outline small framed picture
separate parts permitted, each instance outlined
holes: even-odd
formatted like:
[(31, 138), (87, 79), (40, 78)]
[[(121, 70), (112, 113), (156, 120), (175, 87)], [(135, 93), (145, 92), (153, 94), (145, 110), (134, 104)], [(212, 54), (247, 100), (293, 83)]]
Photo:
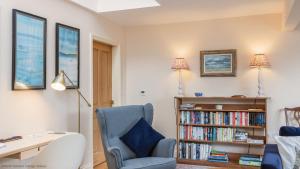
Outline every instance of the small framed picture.
[(21, 11), (13, 9), (13, 24), (12, 55), (12, 90), (38, 90), (46, 88), (46, 40), (47, 24), (47, 20), (44, 18)]
[(69, 77), (73, 84), (73, 85), (67, 81), (66, 82), (67, 89), (70, 89), (79, 88), (80, 80), (80, 29), (58, 23), (56, 25), (56, 75), (58, 75), (60, 71), (64, 71), (67, 76)]
[(237, 63), (236, 56), (236, 50), (234, 49), (230, 49), (228, 50), (222, 50), (202, 51), (200, 53), (200, 75), (203, 77), (225, 77), (236, 76), (236, 61)]

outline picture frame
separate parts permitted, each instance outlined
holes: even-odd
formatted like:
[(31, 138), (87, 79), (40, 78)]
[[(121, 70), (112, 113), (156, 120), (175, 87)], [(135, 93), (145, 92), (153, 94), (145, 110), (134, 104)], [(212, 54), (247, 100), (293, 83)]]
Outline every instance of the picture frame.
[(12, 35), (12, 90), (41, 90), (46, 89), (46, 60), (47, 26), (47, 19), (42, 17), (25, 12), (15, 9), (12, 10), (13, 15), (12, 22), (13, 20)]
[(79, 88), (80, 84), (80, 29), (59, 23), (56, 23), (56, 60), (55, 73), (57, 76), (62, 69), (67, 75), (73, 83), (75, 87), (70, 83), (66, 81), (66, 85), (67, 89), (74, 89)]
[(237, 53), (236, 49), (229, 49), (227, 50), (212, 50), (200, 51), (200, 76), (203, 77), (232, 77), (236, 76), (237, 61), (236, 54)]

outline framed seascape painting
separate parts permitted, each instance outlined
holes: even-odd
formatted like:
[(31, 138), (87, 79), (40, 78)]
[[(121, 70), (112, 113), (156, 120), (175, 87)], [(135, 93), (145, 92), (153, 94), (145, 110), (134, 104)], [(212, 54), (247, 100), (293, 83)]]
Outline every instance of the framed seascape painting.
[(200, 73), (202, 77), (218, 77), (235, 76), (236, 74), (236, 50), (234, 49), (231, 49), (227, 50), (221, 50), (205, 51), (201, 51), (200, 54)]
[(56, 76), (60, 71), (64, 71), (65, 73), (70, 79), (73, 82), (74, 86), (68, 82), (66, 82), (67, 88), (70, 89), (79, 88), (80, 80), (79, 81), (80, 67), (80, 30), (76, 28), (61, 24), (57, 23), (56, 26)]
[(12, 90), (30, 90), (45, 89), (46, 87), (46, 40), (47, 24), (47, 20), (44, 18), (24, 12), (14, 9), (13, 12), (13, 28), (12, 61)]

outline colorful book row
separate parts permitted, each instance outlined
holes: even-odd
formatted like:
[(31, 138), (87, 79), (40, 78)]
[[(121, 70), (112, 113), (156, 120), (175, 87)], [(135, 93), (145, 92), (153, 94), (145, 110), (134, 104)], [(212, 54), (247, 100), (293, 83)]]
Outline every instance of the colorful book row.
[(238, 129), (232, 128), (226, 128), (206, 127), (202, 127), (184, 126), (180, 126), (179, 129), (180, 132), (179, 137), (180, 139), (191, 140), (210, 141), (217, 141), (230, 142), (235, 141), (235, 134), (237, 130)]
[(206, 144), (188, 143), (184, 142), (180, 142), (179, 145), (179, 158), (182, 159), (202, 160), (207, 160), (210, 155), (211, 150), (212, 148), (210, 145)]
[(265, 124), (265, 113), (237, 112), (213, 112), (193, 111), (181, 111), (180, 119), (180, 123), (183, 124), (201, 124), (218, 125), (222, 125), (241, 126), (264, 126)]

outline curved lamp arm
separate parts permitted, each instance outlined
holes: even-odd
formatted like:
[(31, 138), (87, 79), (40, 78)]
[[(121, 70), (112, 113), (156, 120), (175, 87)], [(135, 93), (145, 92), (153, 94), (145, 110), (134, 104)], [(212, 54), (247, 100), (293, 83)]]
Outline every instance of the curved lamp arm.
[(66, 89), (65, 78), (66, 77), (67, 79), (76, 90), (78, 94), (78, 131), (80, 134), (80, 128), (81, 120), (80, 122), (81, 117), (80, 106), (80, 98), (83, 98), (86, 103), (87, 103), (88, 107), (91, 107), (91, 105), (83, 95), (79, 89), (72, 81), (64, 71), (62, 70), (55, 78), (52, 82), (51, 85), (52, 88), (59, 91), (64, 91)]
[(76, 90), (81, 97), (82, 97), (89, 107), (91, 107), (91, 105), (83, 95), (79, 89), (72, 81), (67, 75), (64, 71), (61, 71), (66, 78), (67, 78), (70, 83), (71, 83), (72, 87), (76, 88)]

